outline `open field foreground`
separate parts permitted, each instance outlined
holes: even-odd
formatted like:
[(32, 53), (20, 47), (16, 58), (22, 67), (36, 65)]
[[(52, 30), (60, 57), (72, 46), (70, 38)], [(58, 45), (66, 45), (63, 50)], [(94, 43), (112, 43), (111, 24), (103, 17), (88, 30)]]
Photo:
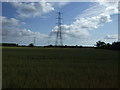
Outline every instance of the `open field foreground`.
[(43, 48), (17, 47), (3, 47), (3, 54), (2, 65), (3, 72), (2, 70), (3, 80), (2, 78), (3, 82), (2, 81), (3, 88), (117, 88), (118, 86), (118, 67), (119, 51), (106, 50), (90, 48)]

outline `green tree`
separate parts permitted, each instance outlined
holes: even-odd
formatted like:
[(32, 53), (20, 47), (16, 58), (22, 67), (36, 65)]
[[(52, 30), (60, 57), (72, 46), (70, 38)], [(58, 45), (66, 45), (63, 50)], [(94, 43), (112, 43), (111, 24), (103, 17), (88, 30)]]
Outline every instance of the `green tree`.
[(106, 45), (106, 43), (101, 41), (97, 41), (99, 42), (96, 42), (96, 46), (99, 48), (104, 48)]
[(34, 47), (34, 45), (35, 44), (31, 43), (27, 46), (32, 47)]

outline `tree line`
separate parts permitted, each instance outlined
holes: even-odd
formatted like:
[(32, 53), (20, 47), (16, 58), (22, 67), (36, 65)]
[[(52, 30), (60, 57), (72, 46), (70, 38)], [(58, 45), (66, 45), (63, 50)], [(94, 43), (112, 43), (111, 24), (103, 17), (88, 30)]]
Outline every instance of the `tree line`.
[(113, 42), (112, 44), (103, 42), (102, 41), (98, 41), (97, 43), (96, 41), (96, 48), (105, 49), (118, 50), (120, 50), (120, 42)]
[(27, 45), (20, 45), (16, 43), (0, 43), (0, 46), (8, 46), (15, 47), (13, 46), (18, 47), (20, 46), (25, 47), (34, 47), (34, 45), (35, 44), (31, 43), (30, 44), (26, 46)]
[[(97, 49), (111, 49), (111, 50), (120, 50), (120, 42), (113, 42), (111, 45), (110, 43), (106, 43), (102, 41), (98, 41), (98, 42), (96, 42), (96, 44), (95, 44), (96, 47), (89, 47), (89, 46), (78, 46), (77, 44), (76, 46), (67, 46), (67, 45), (64, 45), (64, 46), (55, 46), (55, 45), (48, 45), (48, 46), (43, 46), (47, 48), (47, 47), (56, 47), (56, 48), (97, 48)], [(26, 46), (26, 45), (19, 45), (15, 43), (2, 43), (2, 44), (0, 44), (0, 45), (2, 45), (2, 46), (16, 46), (16, 47), (21, 47), (22, 46), (22, 47), (36, 47), (36, 46), (34, 46), (34, 44), (32, 43), (29, 44), (29, 45)], [(38, 46), (37, 46), (38, 47)], [(39, 47), (40, 47), (40, 46)]]

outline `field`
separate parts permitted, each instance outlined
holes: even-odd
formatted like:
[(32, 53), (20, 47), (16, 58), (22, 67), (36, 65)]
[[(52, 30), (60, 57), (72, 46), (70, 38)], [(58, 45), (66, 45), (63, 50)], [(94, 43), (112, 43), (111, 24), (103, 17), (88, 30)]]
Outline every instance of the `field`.
[(3, 62), (2, 70), (3, 80), (2, 84), (3, 88), (118, 88), (118, 65), (119, 51), (106, 50), (90, 48), (43, 48), (17, 47), (3, 47), (3, 52), (2, 57), (3, 55), (2, 64)]

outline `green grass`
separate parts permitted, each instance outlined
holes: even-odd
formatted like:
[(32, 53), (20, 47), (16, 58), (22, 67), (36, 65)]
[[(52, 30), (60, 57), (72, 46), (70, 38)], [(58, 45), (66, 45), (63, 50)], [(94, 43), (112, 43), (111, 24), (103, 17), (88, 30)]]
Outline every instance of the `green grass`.
[(24, 48), (26, 47), (20, 48), (19, 47), (13, 48), (3, 47), (3, 61), (2, 59), (3, 67), (3, 72), (2, 70), (3, 76), (3, 83), (2, 81), (3, 88), (118, 88), (118, 65), (119, 51), (103, 50), (99, 49), (87, 48), (78, 48), (80, 49), (72, 48)]

